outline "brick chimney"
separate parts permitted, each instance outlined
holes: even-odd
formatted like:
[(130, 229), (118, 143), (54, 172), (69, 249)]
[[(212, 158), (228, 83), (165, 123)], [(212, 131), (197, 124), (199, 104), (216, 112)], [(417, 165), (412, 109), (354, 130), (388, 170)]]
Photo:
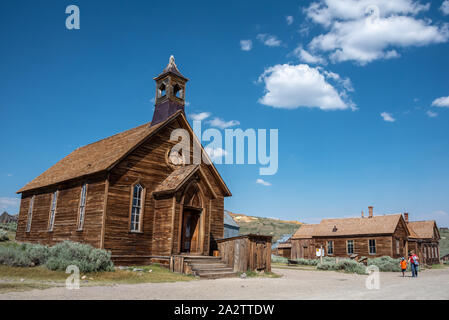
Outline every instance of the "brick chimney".
[(404, 213), (404, 219), (407, 224), (409, 221), (409, 214), (408, 213)]
[(364, 213), (362, 209), (361, 213), (361, 217), (364, 218)]
[(369, 218), (372, 218), (373, 216), (373, 206), (370, 206), (368, 207), (369, 211)]

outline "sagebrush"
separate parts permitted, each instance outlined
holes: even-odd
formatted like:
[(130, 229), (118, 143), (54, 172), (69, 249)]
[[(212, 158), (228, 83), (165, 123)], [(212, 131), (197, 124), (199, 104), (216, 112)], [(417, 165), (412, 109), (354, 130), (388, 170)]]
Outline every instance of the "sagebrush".
[(366, 268), (364, 265), (353, 260), (347, 259), (340, 259), (337, 263), (335, 259), (329, 258), (331, 259), (323, 259), (323, 262), (318, 263), (317, 268), (317, 269), (322, 270), (326, 270), (343, 271), (349, 273), (366, 274)]
[(65, 241), (50, 247), (38, 244), (31, 244), (27, 243), (16, 246), (0, 247), (0, 264), (11, 266), (30, 267), (40, 265), (44, 265), (51, 270), (60, 270), (65, 271), (68, 265), (76, 265), (83, 272), (113, 271), (114, 267), (111, 258), (111, 253), (104, 250), (94, 248), (90, 245), (67, 241)]
[(274, 263), (288, 263), (288, 259), (284, 257), (273, 255), (271, 255), (271, 261)]
[(10, 222), (8, 223), (0, 223), (0, 229), (8, 230), (9, 231), (16, 231), (17, 229), (17, 223), (15, 222)]
[(384, 256), (376, 258), (368, 259), (368, 265), (374, 265), (378, 267), (380, 271), (385, 272), (401, 272), (400, 262), (401, 260), (400, 258), (396, 259), (392, 258), (388, 256)]
[(8, 241), (9, 239), (7, 232), (5, 230), (1, 230), (0, 228), (0, 241)]

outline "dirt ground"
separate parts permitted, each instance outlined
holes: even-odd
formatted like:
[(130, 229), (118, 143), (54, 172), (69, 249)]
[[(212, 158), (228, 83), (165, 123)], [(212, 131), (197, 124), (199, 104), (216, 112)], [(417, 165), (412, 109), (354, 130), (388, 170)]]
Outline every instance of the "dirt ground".
[(63, 287), (1, 294), (0, 299), (100, 299), (167, 299), (184, 300), (189, 298), (198, 299), (235, 299), (239, 300), (252, 299), (271, 299), (275, 300), (298, 299), (443, 299), (449, 300), (449, 268), (423, 271), (418, 278), (404, 277), (397, 273), (380, 273), (380, 289), (367, 289), (365, 284), (367, 276), (326, 271), (311, 271), (277, 268), (272, 271), (281, 274), (282, 278), (232, 278), (212, 280), (198, 280), (187, 282), (163, 283), (154, 283), (131, 285), (123, 285), (88, 287), (82, 287), (78, 290), (68, 290)]

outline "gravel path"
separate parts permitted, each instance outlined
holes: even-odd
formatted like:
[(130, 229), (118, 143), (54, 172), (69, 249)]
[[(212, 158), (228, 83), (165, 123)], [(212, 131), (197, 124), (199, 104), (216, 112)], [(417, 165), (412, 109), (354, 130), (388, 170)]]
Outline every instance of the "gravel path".
[(34, 290), (23, 292), (13, 292), (0, 295), (0, 299), (109, 299), (167, 299), (184, 300), (189, 298), (196, 299), (272, 299), (276, 300), (297, 299), (436, 299), (444, 299), (449, 300), (449, 268), (436, 270), (424, 270), (416, 279), (409, 277), (402, 278), (399, 273), (380, 273), (380, 290), (368, 290), (364, 284), (368, 276), (330, 272), (310, 271), (286, 269), (273, 269), (275, 273), (282, 274), (283, 278), (250, 278), (246, 279), (234, 278), (211, 280), (199, 280), (187, 282), (165, 283), (153, 283), (133, 285), (125, 285), (82, 287), (78, 290), (69, 290), (60, 287), (41, 290)]

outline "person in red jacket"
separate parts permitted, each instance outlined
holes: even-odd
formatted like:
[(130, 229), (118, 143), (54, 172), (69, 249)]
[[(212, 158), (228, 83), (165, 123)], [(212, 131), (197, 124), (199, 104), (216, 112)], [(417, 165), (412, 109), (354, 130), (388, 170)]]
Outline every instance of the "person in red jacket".
[(412, 251), (409, 258), (409, 261), (411, 265), (412, 273), (412, 277), (418, 277), (418, 271), (419, 261), (419, 257)]

